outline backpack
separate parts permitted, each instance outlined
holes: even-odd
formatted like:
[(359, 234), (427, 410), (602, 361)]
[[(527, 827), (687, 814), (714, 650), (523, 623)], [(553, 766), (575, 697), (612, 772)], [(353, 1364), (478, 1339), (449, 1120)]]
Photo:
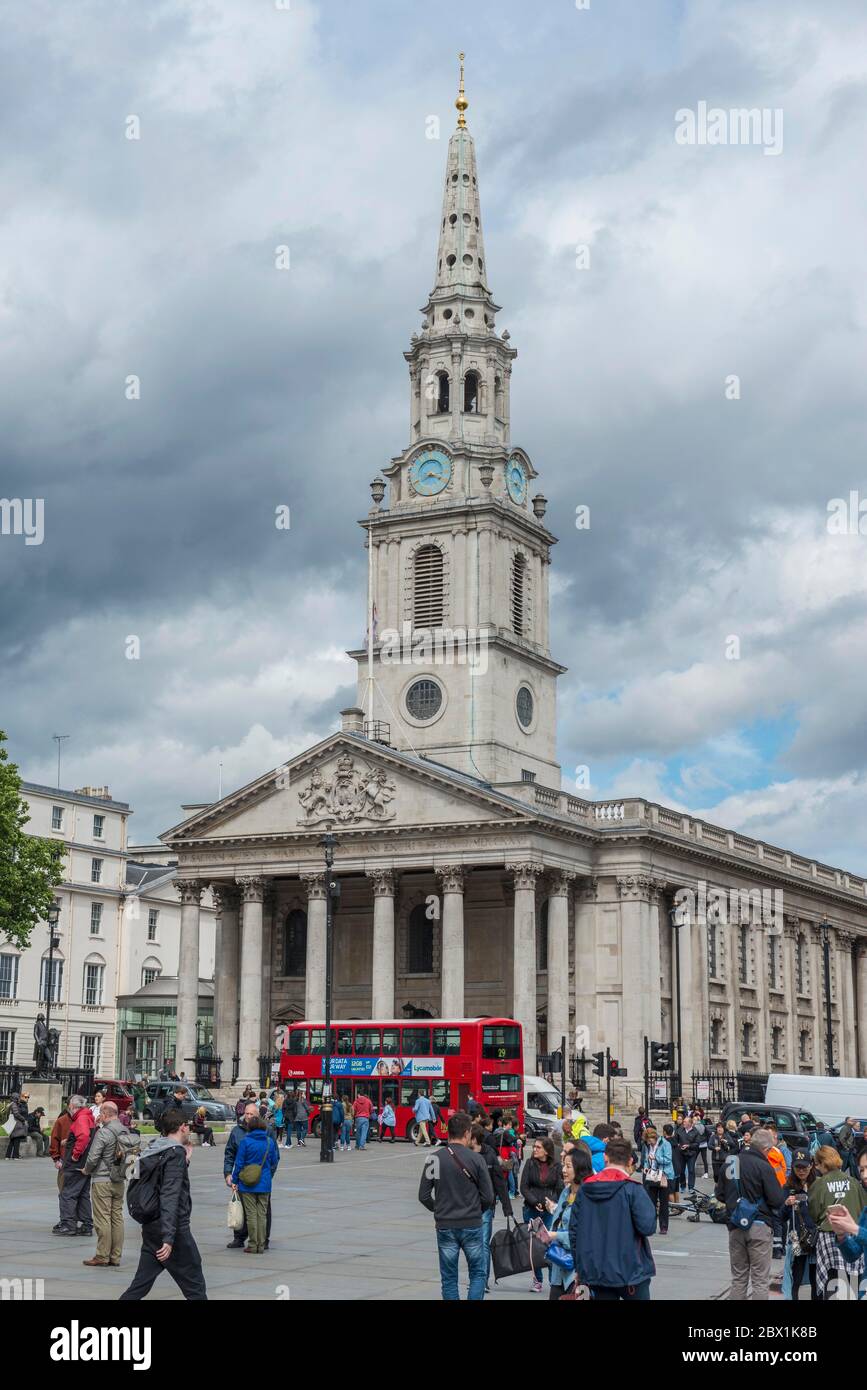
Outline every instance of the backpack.
[(160, 1161), (150, 1166), (144, 1177), (135, 1177), (130, 1180), (127, 1190), (127, 1206), (130, 1216), (139, 1224), (143, 1225), (158, 1219), (160, 1210), (159, 1201), (163, 1163)]
[(128, 1179), (138, 1178), (141, 1146), (141, 1135), (126, 1130), (118, 1135), (111, 1168), (111, 1181), (124, 1181)]

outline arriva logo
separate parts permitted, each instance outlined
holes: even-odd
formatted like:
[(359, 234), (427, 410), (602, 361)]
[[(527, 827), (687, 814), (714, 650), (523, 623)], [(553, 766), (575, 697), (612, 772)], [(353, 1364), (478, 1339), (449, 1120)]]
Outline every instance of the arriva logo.
[(50, 1358), (55, 1361), (99, 1361), (132, 1362), (135, 1371), (149, 1369), (151, 1365), (151, 1329), (147, 1327), (81, 1327), (78, 1320), (73, 1320), (69, 1327), (57, 1327), (52, 1330), (51, 1337)]

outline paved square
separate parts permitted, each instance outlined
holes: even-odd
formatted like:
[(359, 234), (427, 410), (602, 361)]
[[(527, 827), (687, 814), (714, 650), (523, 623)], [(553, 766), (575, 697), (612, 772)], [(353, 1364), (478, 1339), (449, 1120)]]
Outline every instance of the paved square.
[[(315, 1140), (304, 1149), (282, 1150), (273, 1196), (272, 1249), (259, 1258), (225, 1248), (231, 1236), (225, 1224), (228, 1193), (222, 1178), (222, 1149), (195, 1148), (191, 1164), (194, 1233), (202, 1254), (210, 1299), (438, 1300), (440, 1293), (433, 1218), (416, 1200), (425, 1154), (402, 1143), (336, 1155), (333, 1165), (321, 1165)], [(124, 1256), (119, 1269), (87, 1269), (80, 1262), (94, 1253), (95, 1240), (53, 1237), (50, 1229), (57, 1219), (56, 1171), (47, 1159), (0, 1164), (0, 1198), (4, 1214), (0, 1248), (0, 1277), (44, 1279), (46, 1300), (114, 1300), (131, 1280), (140, 1248), (140, 1228), (127, 1216)], [(675, 1217), (668, 1237), (652, 1240), (658, 1273), (652, 1285), (653, 1298), (702, 1300), (716, 1296), (728, 1285), (727, 1231), (704, 1220), (695, 1226)], [(545, 1299), (530, 1292), (528, 1276), (517, 1276), (492, 1290), (494, 1301)], [(151, 1301), (182, 1298), (170, 1275), (162, 1274), (149, 1297)], [(505, 1223), (499, 1213), (494, 1229)]]

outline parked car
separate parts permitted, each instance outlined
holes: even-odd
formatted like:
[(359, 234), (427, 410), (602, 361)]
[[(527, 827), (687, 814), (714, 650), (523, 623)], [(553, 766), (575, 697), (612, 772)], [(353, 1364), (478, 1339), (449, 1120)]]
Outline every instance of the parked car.
[(808, 1149), (817, 1129), (816, 1119), (809, 1111), (781, 1106), (769, 1106), (759, 1103), (737, 1102), (727, 1102), (722, 1108), (720, 1119), (725, 1124), (731, 1117), (739, 1124), (744, 1115), (757, 1115), (762, 1123), (770, 1121), (776, 1125), (779, 1133), (790, 1149)]
[(94, 1081), (92, 1094), (87, 1098), (92, 1105), (97, 1090), (104, 1092), (105, 1100), (114, 1103), (120, 1113), (132, 1110), (134, 1103), (133, 1093), (130, 1084), (121, 1080), (97, 1078)]
[(777, 1107), (807, 1108), (827, 1125), (832, 1126), (842, 1123), (847, 1115), (857, 1116), (863, 1114), (867, 1108), (867, 1077), (830, 1077), (807, 1075), (799, 1076), (775, 1073), (768, 1077), (765, 1095), (765, 1105)]
[(183, 1089), (186, 1097), (182, 1106), (185, 1117), (190, 1120), (200, 1106), (204, 1106), (207, 1121), (230, 1122), (235, 1123), (235, 1114), (234, 1107), (215, 1099), (206, 1088), (175, 1082), (157, 1082), (149, 1084), (146, 1090), (148, 1099), (143, 1112), (145, 1120), (157, 1119), (164, 1109), (176, 1107), (175, 1090)]

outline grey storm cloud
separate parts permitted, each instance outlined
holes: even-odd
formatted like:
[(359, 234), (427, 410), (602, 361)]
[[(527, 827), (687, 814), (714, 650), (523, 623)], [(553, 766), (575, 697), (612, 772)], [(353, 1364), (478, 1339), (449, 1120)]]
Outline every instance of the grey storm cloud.
[[(290, 12), (228, 0), (137, 5), (88, 0), (67, 9), (37, 0), (9, 16), (0, 84), (2, 496), (45, 497), (47, 538), (39, 548), (0, 536), (4, 666), (0, 720), (26, 777), (51, 780), (53, 731), (71, 732), (64, 781), (107, 782), (136, 808), (135, 837), (150, 838), (177, 819), (178, 802), (214, 796), (219, 761), (226, 786), (242, 783), (328, 732), (355, 685), (345, 652), (363, 637), (367, 483), (407, 440), (406, 346), (431, 283), (457, 48), (464, 47), (492, 287), (519, 354), (513, 378), (513, 436), (535, 459), (555, 534), (551, 647), (569, 669), (561, 688), (563, 774), (583, 762), (677, 801), (691, 791), (665, 764), (693, 755), (719, 815), (818, 855), (864, 857), (846, 828), (867, 801), (862, 785), (867, 717), (858, 678), (867, 645), (863, 549), (825, 533), (827, 499), (864, 485), (863, 80), (858, 64), (867, 18), (853, 0), (825, 12), (804, 0), (704, 0), (527, 7), (518, 0), (442, 1), (436, 14), (392, 0), (293, 0)], [(677, 146), (673, 113), (698, 102), (784, 108), (785, 153)], [(744, 729), (774, 721), (793, 730), (766, 768)], [(741, 635), (741, 662), (725, 662), (728, 635)], [(291, 530), (274, 528), (275, 507), (291, 507)], [(441, 116), (442, 139), (424, 138), (429, 114)], [(141, 660), (125, 660), (127, 635), (141, 638)], [(575, 530), (577, 505), (591, 507), (590, 530)], [(124, 138), (128, 115), (141, 119), (141, 139)], [(123, 395), (130, 374), (141, 378), (141, 400)], [(274, 268), (280, 245), (290, 247), (291, 270)], [(729, 375), (740, 377), (740, 400), (725, 398)], [(579, 245), (589, 247), (590, 269), (576, 268)]]

